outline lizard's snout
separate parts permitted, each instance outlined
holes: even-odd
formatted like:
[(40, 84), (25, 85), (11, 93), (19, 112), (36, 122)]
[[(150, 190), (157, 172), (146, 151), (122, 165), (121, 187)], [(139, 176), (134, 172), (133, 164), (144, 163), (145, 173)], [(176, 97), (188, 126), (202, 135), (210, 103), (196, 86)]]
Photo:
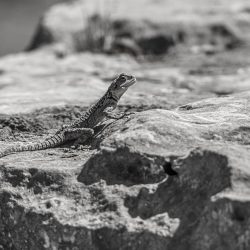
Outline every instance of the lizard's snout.
[(127, 81), (122, 84), (121, 87), (123, 87), (127, 88), (135, 84), (136, 82), (136, 78), (132, 76), (128, 79), (127, 80)]

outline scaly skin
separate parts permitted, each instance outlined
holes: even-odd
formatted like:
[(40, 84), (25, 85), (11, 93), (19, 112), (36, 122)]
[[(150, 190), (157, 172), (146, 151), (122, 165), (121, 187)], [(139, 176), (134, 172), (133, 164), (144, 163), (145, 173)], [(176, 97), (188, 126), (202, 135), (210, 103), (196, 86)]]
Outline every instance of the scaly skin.
[(33, 151), (46, 149), (55, 147), (63, 144), (68, 141), (72, 140), (76, 140), (75, 143), (78, 144), (82, 143), (92, 136), (93, 136), (94, 132), (93, 128), (98, 124), (103, 121), (105, 117), (116, 119), (119, 117), (112, 115), (112, 111), (116, 108), (119, 100), (129, 87), (133, 85), (136, 81), (135, 77), (124, 74), (120, 74), (117, 78), (113, 80), (110, 86), (107, 91), (101, 99), (92, 106), (78, 119), (71, 124), (62, 126), (54, 135), (45, 141), (32, 144), (17, 146), (10, 147), (0, 153), (0, 158), (13, 153), (27, 151)]

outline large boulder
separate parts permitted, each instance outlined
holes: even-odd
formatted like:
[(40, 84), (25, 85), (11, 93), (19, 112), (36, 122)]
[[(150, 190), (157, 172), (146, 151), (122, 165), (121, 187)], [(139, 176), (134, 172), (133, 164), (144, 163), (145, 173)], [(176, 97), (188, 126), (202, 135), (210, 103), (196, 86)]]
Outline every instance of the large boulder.
[[(137, 113), (118, 121), (105, 123), (106, 128), (100, 128), (92, 142), (93, 150), (80, 152), (74, 151), (66, 145), (58, 149), (51, 149), (33, 153), (29, 152), (18, 154), (1, 159), (1, 190), (0, 194), (1, 204), (0, 243), (3, 249), (58, 249), (66, 247), (80, 249), (84, 246), (87, 249), (167, 249), (230, 249), (240, 249), (249, 244), (249, 238), (241, 235), (247, 235), (249, 224), (248, 214), (249, 206), (249, 180), (250, 176), (249, 163), (249, 137), (250, 119), (248, 115), (250, 107), (250, 92), (245, 92), (234, 96), (210, 98), (181, 106), (174, 110), (154, 109)], [(63, 113), (56, 117), (45, 115), (52, 110), (42, 110), (32, 114), (38, 122), (62, 123)], [(40, 127), (38, 131), (44, 132), (44, 128)]]

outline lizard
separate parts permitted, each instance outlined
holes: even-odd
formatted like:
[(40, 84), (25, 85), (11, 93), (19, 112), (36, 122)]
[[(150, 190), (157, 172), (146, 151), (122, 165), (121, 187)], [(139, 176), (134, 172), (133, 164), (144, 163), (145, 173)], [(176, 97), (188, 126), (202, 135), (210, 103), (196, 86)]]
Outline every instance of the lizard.
[(127, 90), (128, 88), (136, 83), (136, 77), (122, 73), (113, 80), (105, 94), (93, 105), (84, 113), (77, 119), (71, 123), (63, 126), (57, 130), (55, 134), (41, 142), (27, 144), (25, 145), (12, 146), (6, 149), (0, 153), (0, 158), (14, 153), (26, 151), (31, 151), (42, 150), (59, 146), (69, 141), (75, 140), (75, 145), (80, 145), (88, 139), (94, 135), (94, 127), (103, 121), (105, 117), (113, 119), (119, 119), (123, 117), (123, 116), (118, 117), (118, 116), (112, 113), (116, 109), (118, 102), (122, 96)]

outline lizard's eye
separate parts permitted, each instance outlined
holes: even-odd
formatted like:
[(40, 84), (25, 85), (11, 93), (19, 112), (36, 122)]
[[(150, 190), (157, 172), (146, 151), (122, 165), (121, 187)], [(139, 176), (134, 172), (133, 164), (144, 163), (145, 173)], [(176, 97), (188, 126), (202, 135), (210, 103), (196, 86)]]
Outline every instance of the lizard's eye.
[(126, 78), (123, 76), (121, 77), (119, 78), (121, 79), (119, 79), (121, 83), (125, 83), (126, 82)]

